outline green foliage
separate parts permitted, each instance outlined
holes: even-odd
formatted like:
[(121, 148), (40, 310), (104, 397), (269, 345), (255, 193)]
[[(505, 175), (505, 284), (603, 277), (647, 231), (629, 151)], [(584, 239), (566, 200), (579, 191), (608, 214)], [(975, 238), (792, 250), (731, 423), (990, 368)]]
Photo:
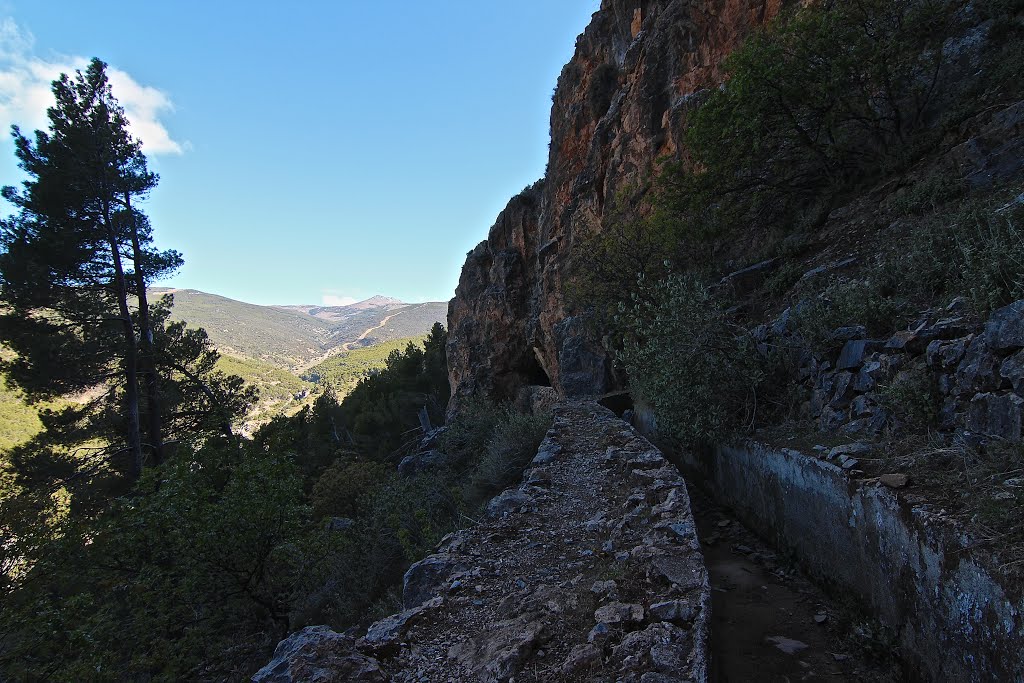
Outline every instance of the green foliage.
[(472, 403), (446, 428), (437, 445), (442, 454), (437, 467), (412, 477), (398, 477), (395, 471), (346, 451), (322, 473), (311, 490), (315, 517), (350, 517), (352, 526), (336, 535), (340, 540), (323, 563), (325, 570), (314, 587), (307, 591), (294, 619), (302, 623), (328, 623), (342, 628), (365, 617), (383, 604), (393, 604), (393, 591), (409, 564), (428, 554), (445, 534), (471, 522), (488, 499), (518, 479), (539, 444), (550, 422), (549, 418), (525, 416), (506, 408), (482, 402)]
[[(265, 656), (266, 646), (286, 632), (293, 595), (314, 563), (312, 538), (295, 468), (286, 459), (241, 449), (231, 442), (212, 443), (187, 458), (183, 453), (165, 468), (153, 469), (140, 483), (134, 496), (123, 498), (92, 525), (66, 525), (61, 536), (51, 539), (25, 579), (24, 587), (7, 600), (2, 613), (4, 632), (18, 634), (0, 656), (0, 663), (10, 680), (153, 680), (162, 681), (240, 678)], [(32, 589), (42, 582), (46, 590)]]
[(919, 431), (924, 431), (937, 425), (942, 402), (942, 397), (935, 378), (922, 362), (899, 372), (889, 384), (881, 386), (875, 394), (879, 404), (898, 417), (907, 428)]
[(632, 307), (623, 306), (619, 321), (625, 331), (626, 340), (619, 359), (629, 373), (630, 385), (635, 397), (653, 407), (660, 432), (688, 445), (721, 440), (749, 423), (760, 377), (762, 373), (753, 342), (743, 329), (734, 324), (727, 311), (726, 302), (718, 298), (693, 275), (671, 275), (664, 280), (652, 283), (641, 277), (637, 284), (638, 296)]
[(381, 482), (386, 480), (389, 469), (384, 465), (343, 456), (326, 468), (317, 480), (312, 490), (311, 500), (315, 518), (331, 517), (349, 518), (359, 516), (364, 497)]
[(643, 193), (633, 188), (619, 192), (606, 210), (606, 217), (600, 229), (582, 237), (582, 247), (577, 250), (566, 287), (567, 298), (575, 307), (591, 312), (593, 326), (605, 333), (614, 327), (612, 323), (620, 305), (629, 302), (637, 277), (642, 274), (651, 279), (656, 279), (670, 273), (675, 260), (686, 257), (679, 250), (686, 244), (680, 234), (682, 223), (671, 219), (665, 211), (653, 210), (644, 216)]
[(341, 394), (347, 393), (367, 374), (383, 369), (392, 352), (405, 350), (411, 344), (417, 346), (425, 342), (425, 336), (410, 337), (378, 343), (368, 347), (357, 348), (334, 355), (309, 369), (301, 375), (303, 380), (320, 384), (328, 384)]
[(922, 309), (963, 295), (979, 315), (1024, 297), (1024, 205), (1012, 198), (1019, 194), (1020, 186), (987, 197), (964, 201), (953, 211), (942, 205), (908, 222), (903, 236), (896, 236), (855, 276), (834, 276), (817, 295), (798, 309), (797, 321), (801, 334), (819, 350), (829, 345), (829, 336), (836, 328), (852, 324), (864, 324), (871, 335), (880, 337), (890, 333)]
[(678, 175), (676, 199), (688, 207), (720, 204), (727, 213), (773, 221), (801, 213), (812, 221), (826, 214), (832, 198), (859, 181), (893, 169), (921, 151), (936, 132), (928, 126), (926, 113), (935, 98), (938, 76), (944, 64), (943, 42), (949, 34), (951, 4), (945, 0), (866, 0), (862, 2), (826, 2), (793, 10), (766, 30), (755, 33), (728, 60), (726, 86), (712, 93), (693, 117), (686, 136), (698, 173)]
[(392, 350), (386, 359), (384, 368), (363, 378), (345, 398), (338, 417), (339, 429), (343, 426), (351, 437), (356, 450), (370, 459), (381, 461), (396, 455), (402, 448), (415, 442), (419, 423), (417, 416), (420, 409), (426, 407), (434, 425), (443, 423), (450, 391), (448, 383), (446, 353), (447, 333), (440, 324), (436, 324), (420, 347), (408, 342), (404, 351)]
[(4, 453), (13, 447), (28, 440), (39, 432), (42, 427), (37, 411), (25, 403), (22, 395), (17, 391), (7, 386), (6, 380), (0, 375), (0, 454)]
[[(480, 507), (496, 494), (514, 484), (520, 479), (524, 470), (536, 453), (551, 422), (549, 415), (528, 415), (506, 408), (499, 412), (484, 446), (482, 454), (472, 469), (464, 490), (464, 497), (471, 510)], [(463, 423), (476, 417), (472, 412), (457, 421)]]

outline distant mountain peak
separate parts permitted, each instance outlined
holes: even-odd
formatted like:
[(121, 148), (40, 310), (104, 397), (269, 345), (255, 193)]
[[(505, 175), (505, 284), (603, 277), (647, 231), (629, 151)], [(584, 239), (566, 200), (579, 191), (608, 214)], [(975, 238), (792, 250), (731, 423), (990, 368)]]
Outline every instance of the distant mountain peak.
[(369, 298), (351, 305), (353, 307), (375, 307), (395, 305), (404, 305), (404, 302), (396, 298), (379, 295), (376, 295)]

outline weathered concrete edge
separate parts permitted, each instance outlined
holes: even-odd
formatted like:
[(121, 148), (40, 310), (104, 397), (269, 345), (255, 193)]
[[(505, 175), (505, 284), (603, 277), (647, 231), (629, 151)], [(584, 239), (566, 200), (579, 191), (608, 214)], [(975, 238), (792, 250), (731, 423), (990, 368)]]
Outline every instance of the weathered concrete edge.
[(841, 468), (790, 449), (776, 449), (760, 443), (750, 442), (699, 455), (692, 452), (682, 453), (684, 466), (705, 477), (713, 494), (759, 532), (792, 552), (812, 575), (856, 594), (884, 623), (896, 631), (914, 675), (926, 680), (944, 681), (1024, 680), (1024, 599), (1013, 602), (996, 579), (964, 552), (970, 542), (946, 522), (925, 510), (901, 502), (897, 494), (882, 486), (852, 481)]

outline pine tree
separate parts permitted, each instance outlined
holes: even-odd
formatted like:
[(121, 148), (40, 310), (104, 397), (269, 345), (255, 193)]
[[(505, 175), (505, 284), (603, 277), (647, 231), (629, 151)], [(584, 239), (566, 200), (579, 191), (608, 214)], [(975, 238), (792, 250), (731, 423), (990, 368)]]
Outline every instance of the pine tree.
[[(93, 458), (117, 463), (127, 453), (127, 468), (136, 479), (142, 470), (145, 452), (159, 462), (163, 448), (161, 393), (146, 285), (178, 268), (183, 263), (178, 252), (154, 250), (150, 224), (136, 205), (159, 181), (149, 170), (139, 142), (130, 135), (124, 112), (113, 95), (102, 60), (95, 59), (72, 79), (65, 74), (52, 84), (56, 103), (48, 110), (49, 130), (28, 139), (16, 126), (13, 131), (20, 166), (28, 176), (21, 191), (5, 186), (3, 196), (21, 211), (0, 224), (0, 341), (16, 351), (16, 358), (2, 365), (12, 381), (32, 399), (79, 393), (89, 398), (62, 416), (80, 428), (73, 438), (102, 443)], [(146, 443), (141, 429), (140, 373), (145, 380)]]

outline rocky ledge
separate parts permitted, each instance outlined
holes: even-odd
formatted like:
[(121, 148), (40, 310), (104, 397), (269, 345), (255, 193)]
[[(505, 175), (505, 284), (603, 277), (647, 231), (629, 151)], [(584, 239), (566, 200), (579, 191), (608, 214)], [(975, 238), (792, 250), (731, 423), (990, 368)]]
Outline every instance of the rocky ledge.
[(553, 426), (518, 488), (506, 490), (489, 503), (486, 521), (448, 536), (433, 554), (411, 567), (404, 578), (405, 611), (374, 623), (358, 641), (319, 627), (307, 627), (279, 644), (273, 661), (252, 678), (259, 683), (295, 681), (612, 681), (654, 683), (707, 680), (710, 588), (684, 482), (656, 448), (607, 410), (592, 403), (575, 402), (557, 405)]

